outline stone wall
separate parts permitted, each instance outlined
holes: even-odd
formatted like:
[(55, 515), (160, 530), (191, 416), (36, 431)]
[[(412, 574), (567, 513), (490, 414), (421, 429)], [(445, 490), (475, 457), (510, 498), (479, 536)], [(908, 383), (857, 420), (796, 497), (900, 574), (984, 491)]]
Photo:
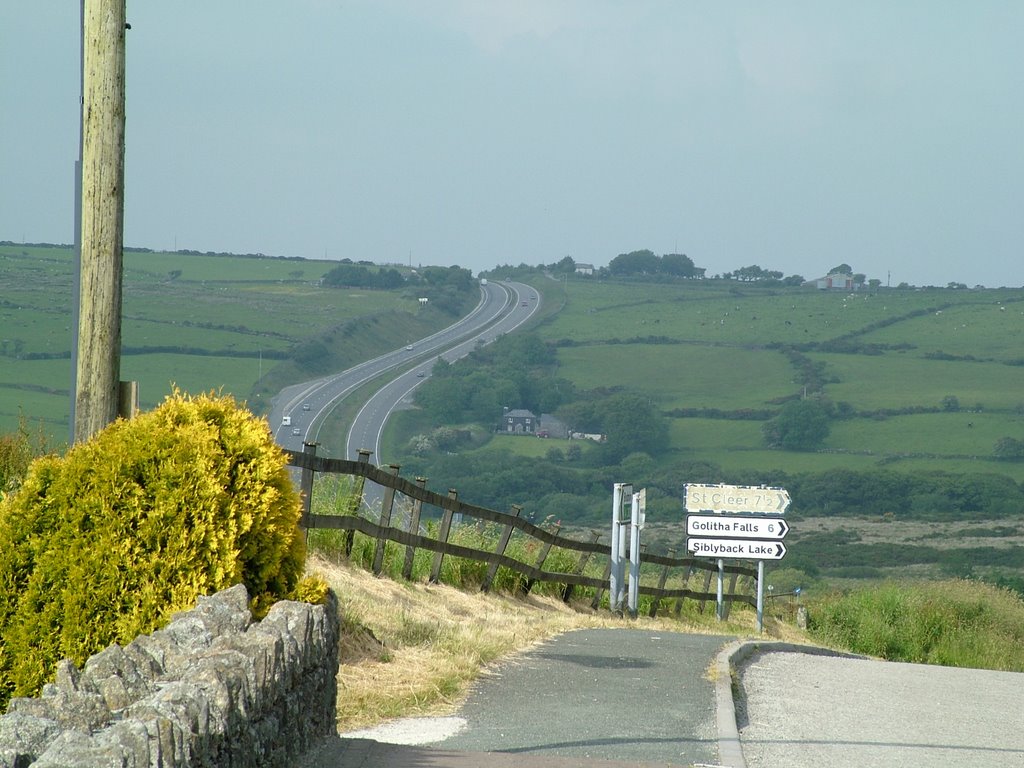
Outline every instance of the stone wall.
[(339, 623), (336, 598), (331, 593), (324, 607), (286, 601), (275, 604), (261, 622), (252, 622), (246, 589), (240, 585), (203, 599), (193, 610), (176, 615), (164, 629), (138, 638), (123, 648), (116, 644), (90, 658), (81, 671), (65, 660), (59, 667), (55, 682), (47, 685), (38, 699), (15, 698), (0, 721), (0, 768), (57, 768), (159, 768), (289, 766), (320, 737), (335, 732)]

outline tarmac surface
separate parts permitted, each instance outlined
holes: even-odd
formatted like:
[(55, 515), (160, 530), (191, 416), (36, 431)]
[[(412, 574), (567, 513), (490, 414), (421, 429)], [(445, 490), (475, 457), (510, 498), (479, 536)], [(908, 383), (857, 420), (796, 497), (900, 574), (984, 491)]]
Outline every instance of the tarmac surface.
[(1024, 674), (811, 655), (805, 653), (774, 652), (755, 655), (740, 667), (743, 692), (737, 700), (740, 741), (747, 768), (891, 768), (1024, 768)]
[(1024, 768), (1024, 674), (903, 664), (839, 656), (822, 649), (771, 642), (739, 642), (729, 637), (614, 629), (577, 631), (564, 634), (494, 669), (479, 681), (456, 717), (403, 719), (372, 730), (333, 736), (307, 755), (300, 768), (580, 768), (710, 766), (725, 768), (935, 768)]
[[(707, 673), (720, 650), (735, 638), (622, 629), (592, 629), (566, 633), (499, 666), (479, 680), (456, 718), (446, 718), (448, 730), (434, 718), (418, 724), (415, 719), (373, 731), (348, 734), (328, 741), (308, 756), (302, 768), (369, 768), (427, 766), (498, 768), (547, 768), (717, 765), (716, 690)], [(426, 726), (425, 741), (414, 747), (418, 726)], [(384, 744), (380, 738), (404, 741), (404, 745)]]

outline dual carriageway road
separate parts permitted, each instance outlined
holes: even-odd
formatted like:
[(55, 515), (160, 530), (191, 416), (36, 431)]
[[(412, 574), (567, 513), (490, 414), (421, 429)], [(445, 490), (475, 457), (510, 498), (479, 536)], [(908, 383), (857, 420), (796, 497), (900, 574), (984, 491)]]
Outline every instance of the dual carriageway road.
[[(415, 389), (428, 377), (438, 356), (450, 363), (465, 356), (479, 345), (490, 343), (502, 335), (515, 331), (538, 312), (543, 299), (536, 289), (522, 283), (490, 281), (480, 285), (481, 300), (471, 313), (438, 333), (360, 364), (342, 372), (288, 387), (273, 398), (269, 418), (276, 442), (284, 448), (302, 452), (305, 443), (319, 443), (321, 430), (334, 410), (370, 382), (379, 382), (379, 386), (361, 406), (347, 432), (343, 458), (357, 461), (360, 448), (371, 452), (371, 461), (378, 465), (387, 463), (381, 455), (381, 438), (386, 421), (394, 411), (409, 399)], [(330, 456), (329, 451), (321, 448), (318, 455)]]

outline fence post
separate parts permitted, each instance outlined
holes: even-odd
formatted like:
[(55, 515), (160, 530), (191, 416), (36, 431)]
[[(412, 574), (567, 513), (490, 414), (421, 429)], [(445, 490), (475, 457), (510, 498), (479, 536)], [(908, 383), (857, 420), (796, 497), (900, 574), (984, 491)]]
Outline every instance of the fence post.
[[(502, 533), (495, 551), (498, 556), (503, 555), (507, 547), (514, 528), (511, 524), (506, 524)], [(491, 585), (496, 575), (499, 565), (495, 562), (489, 565), (487, 572), (481, 586), (481, 591), (485, 592), (489, 591)], [(511, 513), (513, 517), (518, 517), (522, 509), (520, 505), (513, 504)]]
[[(304, 466), (301, 471), (300, 480), (300, 485), (303, 507), (301, 525), (306, 531), (307, 539), (309, 526), (311, 519), (311, 501), (314, 471), (310, 468)], [(318, 443), (314, 442), (304, 442), (303, 452), (306, 456), (315, 457), (316, 455)]]
[[(365, 476), (359, 475), (357, 482), (357, 486), (355, 490), (355, 507), (352, 512), (354, 516), (358, 516), (363, 499), (363, 491), (365, 483)], [(345, 532), (344, 543), (344, 552), (346, 557), (350, 557), (353, 549), (355, 531), (351, 529)], [(358, 449), (358, 462), (365, 465), (369, 463), (369, 458), (372, 452), (367, 449)]]
[[(440, 543), (447, 544), (454, 512), (450, 509), (445, 509), (442, 516), (441, 524), (438, 536)], [(434, 584), (439, 582), (444, 555), (444, 551), (438, 551), (435, 555), (429, 581)], [(456, 489), (449, 489), (448, 497), (457, 503), (457, 493)]]
[[(541, 570), (546, 559), (552, 547), (552, 542), (546, 542), (542, 548), (541, 552), (535, 565), (536, 569)], [(536, 581), (535, 579), (527, 579), (523, 584), (521, 588), (523, 596), (528, 595), (533, 586)], [(556, 525), (554, 529), (553, 535), (557, 536), (561, 527)]]
[[(659, 579), (657, 587), (659, 590), (664, 589), (667, 579), (670, 567), (667, 563), (664, 567)], [(660, 605), (660, 597), (655, 597), (652, 602), (649, 614), (649, 618), (654, 618)], [(670, 558), (674, 557), (677, 550), (675, 549), (669, 549), (668, 554)]]
[[(582, 575), (592, 553), (590, 552), (582, 552), (575, 570), (575, 574)], [(563, 601), (567, 604), (570, 600), (574, 591), (574, 585), (566, 584), (563, 593)], [(596, 544), (599, 539), (601, 534), (595, 531), (591, 531), (591, 544)]]
[[(415, 499), (412, 506), (409, 522), (408, 532), (413, 535), (417, 535), (419, 531), (419, 527), (422, 505), (422, 501)], [(415, 551), (415, 547), (411, 545), (407, 545), (402, 573), (403, 580), (411, 580)], [(425, 488), (427, 478), (421, 477), (417, 477), (415, 481), (418, 487)]]
[[(372, 567), (373, 575), (378, 576), (382, 573), (384, 555), (387, 541), (383, 529), (389, 527), (396, 493), (395, 488), (391, 486), (387, 486), (383, 497), (379, 523), (381, 530), (378, 536)], [(400, 465), (390, 463), (389, 467), (393, 475), (397, 477), (400, 469)]]

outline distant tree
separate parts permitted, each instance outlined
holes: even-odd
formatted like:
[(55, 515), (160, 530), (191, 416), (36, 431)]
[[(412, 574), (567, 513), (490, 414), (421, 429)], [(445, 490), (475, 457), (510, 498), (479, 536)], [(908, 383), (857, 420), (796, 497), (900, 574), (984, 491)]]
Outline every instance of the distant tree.
[(697, 268), (692, 260), (684, 254), (671, 253), (661, 256), (661, 271), (669, 275), (688, 278), (702, 276), (704, 270)]
[(809, 399), (791, 401), (784, 406), (776, 417), (765, 423), (763, 433), (767, 444), (771, 447), (782, 448), (786, 450), (807, 451), (816, 450), (828, 436), (830, 430), (828, 412), (826, 406), (816, 400)]
[(958, 398), (953, 395), (947, 395), (941, 399), (941, 406), (944, 411), (955, 412), (960, 410), (960, 406)]
[(1013, 460), (1018, 460), (1024, 457), (1024, 442), (1010, 437), (1003, 437), (996, 441), (994, 448), (994, 454), (998, 459)]
[(367, 287), (370, 281), (370, 273), (365, 267), (354, 265), (350, 263), (341, 263), (323, 276), (323, 285), (341, 287)]
[(878, 278), (873, 278), (868, 281), (868, 286), (873, 289), (878, 289), (881, 285), (881, 280), (877, 279)]
[(376, 287), (384, 289), (391, 289), (400, 287), (405, 284), (405, 280), (399, 271), (393, 268), (385, 270), (380, 270), (377, 274)]
[(828, 274), (839, 274), (853, 276), (853, 271), (851, 266), (847, 264), (843, 263), (836, 266), (829, 270)]
[(598, 459), (603, 464), (616, 464), (631, 453), (642, 452), (654, 456), (659, 455), (667, 448), (669, 440), (668, 423), (648, 398), (632, 393), (617, 392), (571, 403), (559, 411), (559, 417), (576, 431), (604, 434), (607, 442), (598, 445)]
[[(323, 283), (328, 286), (335, 287), (349, 287), (387, 289), (397, 288), (405, 284), (405, 280), (396, 269), (369, 269), (364, 266), (342, 263), (323, 276)], [(302, 271), (290, 273), (293, 277), (297, 275), (301, 278)]]
[(856, 284), (864, 285), (867, 281), (866, 275), (862, 273), (857, 273), (853, 275), (853, 282)]
[(784, 273), (777, 271), (770, 271), (756, 265), (752, 265), (735, 270), (732, 274), (734, 279), (742, 281), (757, 281), (771, 279), (781, 279)]
[(651, 250), (639, 250), (617, 256), (609, 263), (608, 268), (612, 275), (618, 276), (639, 275), (653, 275), (660, 271), (660, 259)]
[(783, 285), (793, 287), (798, 287), (802, 285), (806, 281), (804, 277), (797, 274), (785, 277), (782, 281)]
[(562, 259), (551, 267), (551, 271), (556, 274), (571, 274), (575, 273), (576, 263), (572, 257), (568, 255)]

